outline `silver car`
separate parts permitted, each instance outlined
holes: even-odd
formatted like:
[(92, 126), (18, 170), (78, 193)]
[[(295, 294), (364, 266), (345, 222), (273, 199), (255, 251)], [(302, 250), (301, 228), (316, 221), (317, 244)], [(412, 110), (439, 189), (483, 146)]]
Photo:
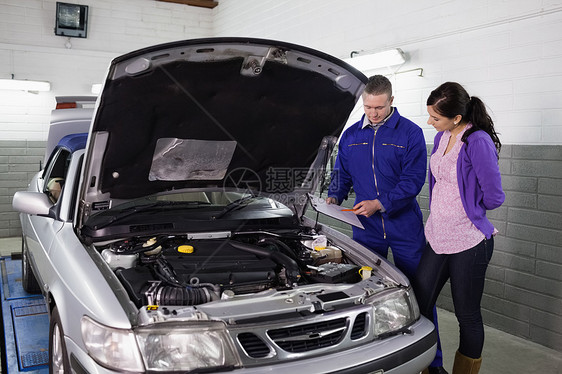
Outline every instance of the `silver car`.
[(339, 136), (364, 87), (367, 77), (344, 62), (318, 51), (285, 42), (242, 38), (188, 40), (150, 47), (113, 59), (94, 109), (59, 109), (50, 129), (45, 168), (32, 179), (28, 190), (15, 193), (12, 206), (21, 213), (23, 236), (23, 283), (26, 291), (43, 293), (50, 313), (50, 369), (56, 373), (287, 373), (298, 370), (310, 373), (418, 373), (432, 361), (436, 350), (436, 334), (433, 324), (421, 316), (408, 279), (390, 263), (316, 219), (323, 213), (354, 223), (351, 215), (338, 217), (339, 208), (321, 206), (327, 163)]

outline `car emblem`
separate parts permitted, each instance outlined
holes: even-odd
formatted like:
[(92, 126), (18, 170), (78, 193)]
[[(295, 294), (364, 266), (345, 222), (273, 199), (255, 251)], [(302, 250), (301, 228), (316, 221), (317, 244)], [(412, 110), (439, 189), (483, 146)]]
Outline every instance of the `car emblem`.
[(306, 341), (318, 339), (326, 336), (341, 332), (346, 329), (345, 327), (342, 327), (329, 330), (319, 332), (313, 331), (306, 332), (302, 334), (293, 336), (283, 339), (279, 339), (278, 342), (287, 342), (302, 341)]

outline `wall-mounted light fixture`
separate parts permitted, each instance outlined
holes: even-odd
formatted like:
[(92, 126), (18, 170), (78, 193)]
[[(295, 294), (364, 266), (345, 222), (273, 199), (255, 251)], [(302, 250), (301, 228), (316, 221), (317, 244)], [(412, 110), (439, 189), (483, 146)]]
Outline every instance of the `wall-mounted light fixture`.
[(423, 68), (414, 68), (416, 69), (411, 69), (394, 73), (395, 75), (402, 74), (408, 74), (414, 76), (423, 77)]
[(375, 53), (363, 53), (356, 51), (351, 52), (351, 57), (344, 60), (346, 62), (361, 71), (366, 71), (375, 69), (403, 64), (406, 60), (404, 52), (400, 48), (396, 48)]
[(0, 90), (11, 90), (34, 91), (50, 91), (51, 87), (50, 82), (42, 81), (25, 80), (9, 79), (0, 79)]

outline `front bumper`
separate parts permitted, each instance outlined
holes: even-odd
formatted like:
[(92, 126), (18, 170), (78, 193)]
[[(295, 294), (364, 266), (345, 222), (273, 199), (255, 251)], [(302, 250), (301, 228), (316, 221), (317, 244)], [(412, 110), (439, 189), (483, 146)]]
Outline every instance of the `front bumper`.
[[(389, 355), (380, 358), (376, 358), (369, 362), (347, 369), (332, 371), (331, 373), (345, 374), (358, 373), (390, 373), (394, 374), (405, 373), (417, 373), (429, 366), (429, 363), (434, 359), (437, 347), (437, 333), (435, 329), (432, 332), (415, 343)], [(420, 364), (426, 362), (428, 364)]]
[[(273, 365), (237, 369), (223, 372), (238, 374), (261, 374), (265, 373), (278, 374), (285, 374), (305, 370), (309, 374), (369, 374), (374, 373), (397, 374), (407, 374), (418, 373), (428, 366), (434, 358), (437, 347), (437, 334), (433, 324), (423, 317), (410, 327), (410, 333), (398, 335), (351, 349), (322, 356), (300, 360), (288, 361)], [(108, 374), (116, 372), (100, 366), (70, 340), (66, 339), (67, 348), (71, 357), (70, 361), (73, 372), (87, 374)]]

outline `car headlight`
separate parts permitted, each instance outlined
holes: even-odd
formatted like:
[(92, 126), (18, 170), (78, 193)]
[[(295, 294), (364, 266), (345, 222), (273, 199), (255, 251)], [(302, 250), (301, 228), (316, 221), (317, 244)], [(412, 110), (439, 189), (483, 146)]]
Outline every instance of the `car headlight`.
[(147, 370), (162, 371), (171, 371), (175, 370), (188, 371), (198, 369), (240, 366), (240, 362), (231, 339), (227, 332), (223, 323), (217, 322), (199, 322), (182, 325), (166, 326), (154, 328), (140, 328), (135, 331), (140, 350)]
[(94, 321), (88, 317), (84, 316), (81, 320), (81, 327), (82, 337), (89, 354), (95, 361), (106, 367), (133, 372), (143, 372), (144, 368), (136, 342), (135, 336), (132, 330), (110, 328)]
[(410, 290), (401, 289), (382, 295), (374, 295), (368, 301), (373, 306), (374, 314), (374, 332), (376, 336), (391, 333), (399, 330), (411, 324), (419, 318), (419, 308), (413, 292)]
[(224, 324), (217, 322), (210, 322), (180, 325), (164, 325), (157, 327), (149, 327), (132, 330), (111, 328), (100, 324), (87, 317), (82, 317), (82, 336), (89, 353), (97, 362), (106, 367), (133, 372), (156, 371), (189, 371), (197, 369), (240, 366), (240, 362), (230, 337), (227, 333)]

